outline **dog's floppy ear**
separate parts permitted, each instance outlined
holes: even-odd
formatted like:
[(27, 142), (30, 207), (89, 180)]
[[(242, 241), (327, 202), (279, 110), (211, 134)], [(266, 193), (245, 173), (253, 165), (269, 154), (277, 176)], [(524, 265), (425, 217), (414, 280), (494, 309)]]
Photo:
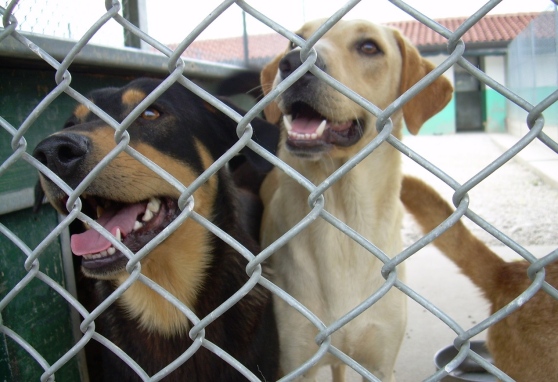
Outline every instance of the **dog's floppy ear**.
[[(452, 96), (453, 88), (449, 80), (442, 75), (403, 106), (403, 114), (408, 130), (413, 134), (417, 134), (423, 123), (440, 111), (447, 105)], [(393, 31), (399, 46), (402, 57), (402, 68), (400, 90), (400, 94), (402, 94), (435, 68), (431, 62), (423, 58), (415, 47), (401, 35), (398, 31)]]
[[(284, 55), (282, 54), (275, 58), (270, 62), (263, 68), (260, 76), (260, 80), (262, 88), (264, 95), (267, 95), (272, 89), (275, 78), (278, 72), (279, 64)], [(276, 102), (271, 102), (264, 110), (264, 114), (267, 120), (272, 123), (279, 123), (282, 114), (277, 105)]]

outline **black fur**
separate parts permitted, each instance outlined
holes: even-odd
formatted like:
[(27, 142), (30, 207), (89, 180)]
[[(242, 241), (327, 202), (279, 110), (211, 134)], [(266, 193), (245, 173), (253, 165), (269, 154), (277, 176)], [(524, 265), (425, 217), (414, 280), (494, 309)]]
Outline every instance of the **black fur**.
[[(210, 152), (215, 160), (237, 141), (236, 123), (181, 86), (174, 85), (152, 104), (165, 117), (151, 127), (150, 121), (136, 120), (128, 130), (132, 143), (137, 142), (146, 143), (157, 150), (187, 165), (199, 174), (204, 170), (202, 160), (193, 143), (196, 137)], [(277, 377), (278, 341), (270, 292), (258, 284), (254, 289), (214, 322), (206, 328), (206, 339), (217, 345), (238, 360), (262, 380), (272, 381)], [(112, 304), (96, 321), (97, 331), (121, 348), (151, 376), (183, 354), (193, 342), (186, 334), (176, 334), (169, 337), (140, 328), (137, 321), (129, 316), (119, 304)], [(254, 253), (258, 253), (257, 232), (259, 225), (260, 206), (253, 188), (240, 190), (227, 169), (218, 171), (217, 195), (211, 214), (211, 221), (236, 239)], [(247, 261), (232, 248), (209, 232), (211, 246), (207, 254), (209, 264), (201, 291), (192, 309), (200, 319), (206, 316), (245, 284), (248, 278), (245, 272)], [(65, 136), (78, 135), (84, 132), (95, 133), (97, 128), (107, 124), (90, 112), (84, 122), (73, 115), (67, 122), (63, 133), (47, 138), (37, 146), (34, 155), (73, 188), (88, 174), (78, 162), (69, 170), (60, 170), (60, 163), (53, 163), (51, 156)], [(202, 347), (180, 367), (168, 376), (164, 381), (245, 381), (244, 377), (216, 355)], [(148, 94), (159, 84), (158, 80), (138, 79), (122, 88), (110, 88), (95, 91), (88, 97), (115, 119), (121, 122), (129, 112), (121, 105), (121, 95), (128, 89), (138, 89)], [(140, 381), (140, 377), (111, 351), (101, 348), (103, 356), (102, 370), (92, 370), (92, 377), (106, 381)], [(260, 119), (252, 121), (255, 140), (270, 151), (275, 152), (278, 139), (278, 128)], [(258, 181), (272, 166), (246, 147), (239, 167), (245, 174), (247, 167)], [(97, 304), (105, 300), (115, 289), (112, 281), (94, 280), (93, 293)], [(43, 178), (47, 195), (60, 210), (64, 206), (65, 195), (51, 182)], [(84, 138), (80, 145), (86, 153), (90, 141)], [(80, 161), (81, 153), (71, 153)], [(268, 277), (268, 270), (264, 266), (264, 275)]]

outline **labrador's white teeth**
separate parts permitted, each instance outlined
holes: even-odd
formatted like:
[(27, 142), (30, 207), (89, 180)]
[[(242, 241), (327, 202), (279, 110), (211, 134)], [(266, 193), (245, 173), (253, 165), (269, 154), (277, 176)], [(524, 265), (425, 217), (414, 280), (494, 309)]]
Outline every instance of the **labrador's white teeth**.
[(108, 255), (114, 255), (116, 251), (117, 250), (113, 247), (109, 247), (107, 250)]
[(100, 218), (102, 215), (104, 211), (103, 207), (97, 206), (96, 210), (97, 218)]
[(316, 131), (317, 136), (320, 137), (324, 134), (323, 133), (325, 130), (327, 122), (326, 120), (323, 120), (320, 124), (317, 130)]
[(290, 132), (292, 129), (292, 116), (288, 115), (283, 115), (283, 119), (284, 125), (287, 131)]
[(288, 133), (289, 137), (300, 140), (304, 140), (317, 139), (318, 137), (319, 136), (315, 133), (309, 134), (303, 134), (292, 132), (289, 131)]
[(151, 211), (152, 212), (157, 213), (159, 210), (161, 205), (161, 201), (159, 199), (155, 198), (150, 198), (150, 199), (147, 205), (147, 209)]
[(143, 221), (146, 222), (150, 221), (153, 217), (154, 215), (152, 211), (148, 209), (147, 208), (142, 218)]
[(135, 221), (133, 228), (134, 231), (136, 231), (142, 228), (143, 226), (143, 224), (141, 222), (137, 221)]
[(121, 230), (118, 227), (116, 230), (115, 236), (117, 240), (121, 242), (122, 240)]
[(287, 131), (289, 137), (299, 140), (314, 140), (321, 137), (326, 129), (327, 124), (327, 120), (323, 120), (318, 127), (314, 133), (305, 133), (305, 134), (294, 132), (292, 130), (292, 116), (283, 116), (284, 125)]

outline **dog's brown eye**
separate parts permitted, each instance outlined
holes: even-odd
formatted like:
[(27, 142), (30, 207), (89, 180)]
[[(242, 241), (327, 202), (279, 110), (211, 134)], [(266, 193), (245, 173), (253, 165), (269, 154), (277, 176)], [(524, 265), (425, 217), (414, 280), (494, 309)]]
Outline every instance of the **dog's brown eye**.
[(158, 110), (151, 108), (149, 108), (145, 110), (141, 115), (142, 118), (148, 120), (153, 120), (157, 119), (160, 116), (160, 112)]
[(365, 41), (358, 45), (358, 47), (359, 51), (364, 54), (369, 56), (374, 55), (375, 55), (382, 52), (381, 51), (377, 45), (372, 41)]

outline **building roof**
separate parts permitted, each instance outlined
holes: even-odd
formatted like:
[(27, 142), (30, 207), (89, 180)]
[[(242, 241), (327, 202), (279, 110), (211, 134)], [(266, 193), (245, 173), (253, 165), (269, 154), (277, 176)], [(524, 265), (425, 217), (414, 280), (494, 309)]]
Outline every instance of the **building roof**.
[[(465, 33), (462, 38), (465, 43), (470, 45), (497, 46), (505, 46), (515, 38), (520, 32), (526, 28), (529, 23), (539, 15), (539, 13), (522, 13), (519, 14), (488, 15), (482, 18)], [(440, 48), (445, 48), (447, 40), (442, 36), (418, 21), (405, 21), (388, 23), (387, 25), (398, 29), (414, 43), (422, 51), (429, 50), (433, 47)], [(458, 18), (452, 18), (440, 19), (434, 20), (451, 31), (455, 31), (468, 19), (465, 17)]]
[[(521, 13), (517, 14), (486, 15), (464, 34), (463, 39), (469, 49), (480, 48), (505, 48), (539, 13)], [(186, 58), (240, 65), (244, 65), (244, 41), (242, 36), (236, 37), (194, 41), (181, 56)], [(391, 22), (385, 24), (398, 29), (406, 36), (424, 53), (445, 52), (447, 40), (434, 31), (418, 21), (412, 20), (411, 21)], [(280, 34), (265, 34), (263, 35), (252, 35), (248, 37), (249, 66), (259, 67), (284, 50), (288, 44), (288, 40)], [(434, 20), (449, 30), (454, 31), (468, 19), (465, 17), (438, 19)], [(171, 49), (176, 46), (171, 44)]]

